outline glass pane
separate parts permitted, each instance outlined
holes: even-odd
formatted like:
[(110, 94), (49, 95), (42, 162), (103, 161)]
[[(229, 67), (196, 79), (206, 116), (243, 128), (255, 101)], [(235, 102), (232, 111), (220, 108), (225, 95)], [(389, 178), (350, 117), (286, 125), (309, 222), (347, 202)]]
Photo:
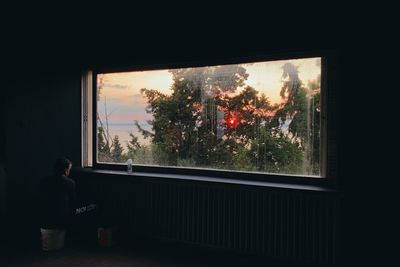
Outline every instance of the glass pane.
[(116, 73), (102, 73), (97, 75), (97, 161), (104, 163), (124, 163), (131, 158), (135, 164), (162, 166), (188, 167), (255, 172), (320, 176), (320, 134), (321, 58), (307, 58), (301, 59), (212, 66), (203, 67)]

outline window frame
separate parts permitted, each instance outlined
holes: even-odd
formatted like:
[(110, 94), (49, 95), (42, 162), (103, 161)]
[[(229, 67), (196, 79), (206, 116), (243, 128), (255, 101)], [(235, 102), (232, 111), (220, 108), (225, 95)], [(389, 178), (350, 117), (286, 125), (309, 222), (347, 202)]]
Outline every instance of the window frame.
[(336, 88), (332, 88), (332, 84), (337, 86), (332, 79), (337, 79), (336, 75), (331, 75), (327, 70), (335, 67), (337, 55), (335, 51), (325, 50), (326, 51), (296, 52), (251, 55), (240, 57), (233, 57), (209, 60), (179, 61), (166, 61), (156, 64), (148, 64), (120, 65), (96, 67), (91, 68), (92, 80), (92, 147), (92, 168), (96, 170), (106, 170), (126, 172), (126, 164), (116, 163), (103, 163), (97, 162), (97, 74), (102, 73), (112, 73), (132, 71), (148, 71), (152, 70), (197, 67), (270, 61), (297, 59), (317, 57), (321, 57), (321, 120), (320, 143), (321, 147), (320, 156), (320, 176), (296, 175), (269, 173), (222, 170), (212, 169), (164, 166), (134, 165), (134, 173), (141, 173), (145, 174), (158, 173), (172, 175), (194, 175), (193, 170), (196, 170), (195, 175), (201, 177), (211, 177), (255, 181), (261, 181), (278, 183), (334, 186), (338, 184), (337, 177), (337, 162), (336, 151), (337, 141), (335, 138), (337, 135), (336, 119), (328, 118), (327, 114), (337, 113), (334, 103), (336, 100)]

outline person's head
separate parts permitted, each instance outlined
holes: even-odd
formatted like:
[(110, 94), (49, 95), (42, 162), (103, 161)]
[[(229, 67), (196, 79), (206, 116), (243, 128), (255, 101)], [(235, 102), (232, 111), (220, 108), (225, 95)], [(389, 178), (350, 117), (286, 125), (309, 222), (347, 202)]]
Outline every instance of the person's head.
[(57, 159), (54, 165), (54, 174), (57, 175), (62, 175), (69, 176), (72, 165), (72, 162), (68, 159), (64, 157), (62, 157)]

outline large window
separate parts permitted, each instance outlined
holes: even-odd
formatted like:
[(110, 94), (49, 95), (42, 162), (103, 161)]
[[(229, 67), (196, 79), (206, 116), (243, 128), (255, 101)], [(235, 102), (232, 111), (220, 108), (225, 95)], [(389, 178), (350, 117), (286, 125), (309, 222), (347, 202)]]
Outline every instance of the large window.
[(130, 158), (134, 165), (217, 170), (238, 171), (257, 173), (305, 175), (312, 177), (323, 177), (322, 137), (324, 133), (321, 121), (322, 102), (321, 73), (321, 57), (314, 57), (288, 60), (279, 60), (237, 64), (122, 72), (109, 72), (103, 71), (94, 73), (95, 105), (95, 162), (102, 164), (125, 164)]

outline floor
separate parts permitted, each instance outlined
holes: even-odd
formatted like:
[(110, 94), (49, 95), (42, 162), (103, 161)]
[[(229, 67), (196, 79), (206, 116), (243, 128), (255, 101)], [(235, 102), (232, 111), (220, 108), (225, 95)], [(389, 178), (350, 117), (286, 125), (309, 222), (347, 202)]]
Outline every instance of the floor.
[(122, 267), (128, 266), (141, 267), (182, 267), (186, 266), (195, 267), (215, 267), (220, 266), (225, 267), (254, 266), (288, 266), (278, 262), (266, 261), (252, 257), (234, 254), (183, 246), (177, 247), (167, 243), (155, 245), (151, 244), (136, 245), (128, 247), (117, 246), (105, 249), (92, 244), (74, 244), (66, 247), (59, 251), (45, 252), (38, 249), (27, 251), (22, 251), (11, 253), (0, 259), (0, 267), (7, 267), (66, 267), (111, 267), (115, 266)]

